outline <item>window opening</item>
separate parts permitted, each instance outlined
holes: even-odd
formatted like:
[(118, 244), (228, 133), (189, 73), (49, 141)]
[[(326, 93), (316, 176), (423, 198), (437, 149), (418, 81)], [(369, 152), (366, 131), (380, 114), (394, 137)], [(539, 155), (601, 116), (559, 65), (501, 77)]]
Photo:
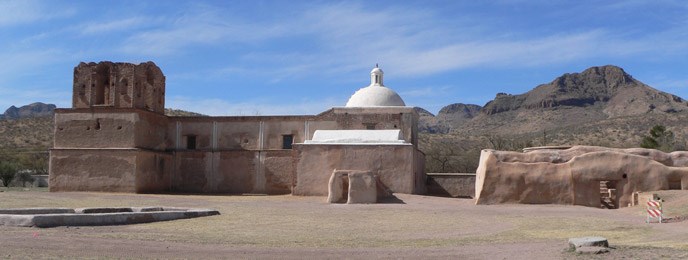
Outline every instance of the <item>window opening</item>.
[(368, 130), (375, 130), (376, 128), (376, 124), (374, 123), (364, 123), (365, 128)]
[(293, 139), (293, 135), (285, 135), (281, 136), (283, 137), (282, 149), (292, 149)]
[(187, 143), (186, 148), (190, 150), (196, 149), (196, 144), (197, 146), (196, 140), (196, 136), (192, 135), (189, 135), (187, 136), (186, 137), (187, 140), (186, 145)]

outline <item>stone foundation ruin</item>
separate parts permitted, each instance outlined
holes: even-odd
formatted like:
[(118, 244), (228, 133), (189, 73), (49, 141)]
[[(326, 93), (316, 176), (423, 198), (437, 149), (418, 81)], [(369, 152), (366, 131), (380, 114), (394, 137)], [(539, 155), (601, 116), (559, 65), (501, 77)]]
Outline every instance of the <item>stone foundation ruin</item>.
[(121, 225), (145, 223), (219, 215), (219, 211), (208, 209), (196, 209), (161, 207), (126, 207), (124, 208), (80, 208), (76, 209), (66, 208), (29, 208), (7, 209), (0, 209), (0, 225), (11, 226), (34, 227), (44, 228), (62, 226), (92, 226), (115, 225)]

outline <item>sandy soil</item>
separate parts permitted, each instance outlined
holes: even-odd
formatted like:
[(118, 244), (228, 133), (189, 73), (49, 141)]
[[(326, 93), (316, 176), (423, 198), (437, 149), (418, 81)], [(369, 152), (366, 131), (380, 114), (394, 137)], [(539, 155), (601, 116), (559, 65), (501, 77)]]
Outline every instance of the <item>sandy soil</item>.
[[(638, 258), (688, 258), (688, 220), (661, 224), (646, 224), (642, 207), (608, 210), (573, 206), (551, 205), (504, 205), (476, 206), (471, 199), (458, 199), (399, 194), (397, 200), (390, 203), (369, 205), (336, 205), (324, 203), (324, 197), (268, 196), (147, 195), (101, 193), (59, 193), (10, 191), (0, 193), (0, 208), (33, 207), (154, 206), (198, 207), (218, 209), (222, 215), (202, 218), (123, 226), (81, 227), (61, 227), (45, 229), (0, 226), (0, 258), (277, 258), (282, 259), (337, 258), (530, 259), (563, 259), (591, 258), (567, 251), (567, 238), (583, 236), (603, 236), (608, 238), (613, 249), (610, 253), (595, 257), (607, 259)], [(688, 191), (667, 191), (660, 195), (666, 199), (665, 208), (668, 217), (688, 216)]]

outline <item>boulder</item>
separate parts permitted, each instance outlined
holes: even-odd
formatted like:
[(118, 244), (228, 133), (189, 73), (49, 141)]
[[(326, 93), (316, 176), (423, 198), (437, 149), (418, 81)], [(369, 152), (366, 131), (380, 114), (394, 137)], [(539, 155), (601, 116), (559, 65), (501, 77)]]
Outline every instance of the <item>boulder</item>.
[(586, 247), (608, 247), (608, 241), (606, 238), (602, 237), (581, 237), (577, 238), (572, 238), (568, 239), (569, 247), (573, 249), (575, 248)]

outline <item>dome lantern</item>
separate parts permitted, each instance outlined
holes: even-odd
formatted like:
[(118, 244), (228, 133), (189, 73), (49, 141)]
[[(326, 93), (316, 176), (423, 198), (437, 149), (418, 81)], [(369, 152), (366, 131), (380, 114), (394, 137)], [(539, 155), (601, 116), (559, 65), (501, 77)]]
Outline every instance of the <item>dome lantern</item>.
[(374, 107), (397, 106), (406, 106), (404, 102), (398, 94), (391, 89), (384, 86), (383, 83), (383, 72), (376, 63), (375, 69), (374, 67), (370, 73), (371, 77), (371, 82), (369, 86), (362, 88), (355, 92), (347, 102), (346, 107)]

